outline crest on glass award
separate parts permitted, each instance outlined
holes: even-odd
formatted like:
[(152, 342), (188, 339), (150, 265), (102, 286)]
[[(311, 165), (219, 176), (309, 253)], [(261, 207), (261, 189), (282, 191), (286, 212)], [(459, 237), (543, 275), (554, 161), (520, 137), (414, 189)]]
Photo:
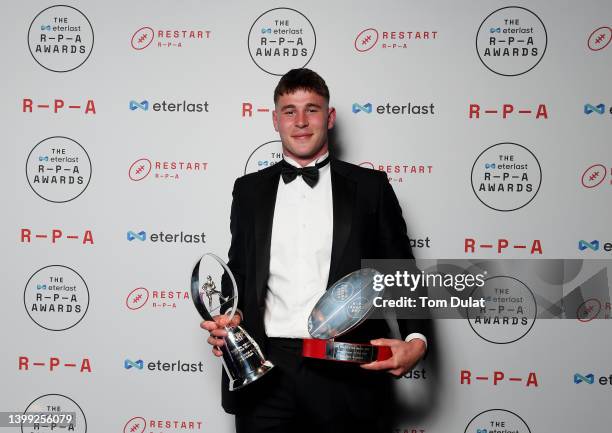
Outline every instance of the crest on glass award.
[[(207, 253), (202, 256), (194, 266), (191, 279), (191, 291), (192, 299), (197, 310), (204, 320), (214, 321), (213, 317), (222, 314), (227, 315), (229, 324), (236, 313), (238, 302), (238, 295), (236, 282), (233, 274), (225, 262), (217, 256), (211, 253)], [(230, 390), (236, 390), (255, 381), (269, 371), (274, 365), (265, 359), (257, 343), (241, 326), (225, 326), (227, 336), (223, 337), (224, 343), (220, 348), (224, 367), (230, 379)]]
[(392, 355), (388, 346), (374, 346), (368, 343), (336, 342), (335, 338), (342, 336), (362, 323), (367, 317), (374, 306), (374, 298), (383, 296), (383, 291), (377, 291), (373, 289), (374, 277), (381, 274), (376, 269), (366, 268), (351, 273), (342, 278), (330, 287), (322, 296), (314, 307), (309, 317), (308, 324), (308, 330), (313, 339), (304, 340), (303, 356), (329, 360), (359, 363), (367, 363), (388, 358)]

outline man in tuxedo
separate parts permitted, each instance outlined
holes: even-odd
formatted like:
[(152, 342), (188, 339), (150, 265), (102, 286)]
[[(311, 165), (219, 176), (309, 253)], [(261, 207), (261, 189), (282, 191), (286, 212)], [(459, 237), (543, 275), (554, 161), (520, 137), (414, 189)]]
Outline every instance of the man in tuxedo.
[[(403, 376), (424, 356), (427, 342), (418, 321), (397, 320), (402, 339), (389, 338), (390, 330), (385, 320), (368, 320), (344, 336), (344, 340), (390, 347), (392, 358), (361, 365), (305, 358), (301, 356), (302, 339), (308, 338), (307, 321), (312, 308), (328, 287), (347, 274), (361, 268), (361, 259), (413, 259), (401, 208), (385, 173), (363, 168), (335, 159), (329, 155), (328, 132), (334, 125), (337, 111), (329, 105), (329, 91), (322, 77), (309, 69), (293, 69), (283, 76), (275, 89), (273, 123), (282, 140), (283, 160), (273, 166), (237, 179), (234, 186), (230, 226), (232, 236), (228, 264), (237, 281), (240, 313), (234, 317), (232, 325), (240, 323), (259, 345), (265, 356), (276, 365), (269, 373), (246, 387), (230, 392), (225, 371), (222, 382), (222, 405), (227, 412), (236, 414), (236, 432), (368, 432), (389, 431), (389, 410), (392, 406), (391, 378)], [(220, 356), (227, 316), (217, 316), (214, 321), (204, 321), (200, 326), (210, 332), (209, 342), (215, 355)]]

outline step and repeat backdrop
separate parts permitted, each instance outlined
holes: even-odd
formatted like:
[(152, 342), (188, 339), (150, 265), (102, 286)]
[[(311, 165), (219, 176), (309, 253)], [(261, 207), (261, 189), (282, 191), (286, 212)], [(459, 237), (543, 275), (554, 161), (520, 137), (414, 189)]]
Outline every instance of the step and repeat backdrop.
[[(339, 117), (332, 136), (334, 152), (344, 160), (386, 173), (401, 203), (416, 257), (464, 259), (611, 259), (612, 250), (612, 92), (609, 80), (612, 69), (612, 6), (609, 1), (430, 2), (402, 1), (283, 2), (211, 1), (52, 2), (36, 1), (3, 3), (4, 45), (0, 107), (3, 137), (2, 280), (5, 286), (1, 303), (0, 412), (73, 412), (77, 421), (66, 432), (233, 432), (233, 420), (220, 407), (220, 361), (211, 354), (189, 294), (191, 267), (205, 251), (225, 257), (229, 246), (229, 212), (234, 178), (279, 162), (282, 150), (272, 124), (273, 90), (280, 76), (291, 68), (308, 66), (326, 78)], [(394, 433), (610, 432), (609, 408), (612, 401), (612, 351), (609, 321), (610, 311), (609, 296), (585, 299), (580, 319), (502, 323), (508, 331), (493, 338), (463, 319), (434, 321), (428, 358), (396, 383), (401, 404)], [(559, 274), (567, 295), (586, 284), (587, 275), (579, 264)], [(13, 427), (5, 431), (57, 431), (58, 426)], [(607, 271), (596, 275), (607, 288)]]

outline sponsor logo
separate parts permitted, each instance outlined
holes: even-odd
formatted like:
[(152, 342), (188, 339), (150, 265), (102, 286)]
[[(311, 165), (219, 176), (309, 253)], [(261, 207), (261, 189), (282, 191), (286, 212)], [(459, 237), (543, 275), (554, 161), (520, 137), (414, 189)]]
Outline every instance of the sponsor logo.
[(46, 138), (35, 145), (28, 155), (26, 162), (26, 176), (29, 185), (36, 195), (50, 202), (63, 203), (73, 200), (81, 195), (87, 188), (91, 179), (92, 167), (91, 161), (87, 152), (79, 143), (69, 137), (56, 136)]
[(363, 113), (368, 114), (374, 113), (380, 115), (434, 115), (435, 104), (432, 103), (421, 105), (410, 102), (404, 105), (397, 105), (389, 103), (389, 102), (377, 105), (368, 102), (366, 103), (353, 103), (352, 108), (352, 112), (355, 114)]
[(607, 26), (603, 26), (594, 30), (589, 36), (587, 42), (587, 47), (592, 51), (598, 51), (602, 50), (608, 46), (612, 37), (612, 28)]
[(66, 110), (77, 110), (86, 115), (96, 115), (96, 109), (94, 100), (89, 99), (84, 102), (67, 102), (62, 99), (55, 99), (50, 102), (47, 101), (35, 103), (33, 99), (27, 98), (22, 98), (22, 113), (31, 113), (35, 111), (43, 111), (47, 110), (57, 114)]
[(145, 231), (135, 232), (131, 230), (127, 232), (127, 240), (130, 241), (137, 239), (141, 241), (145, 241), (146, 239), (146, 233)]
[(84, 230), (83, 234), (77, 233), (64, 235), (63, 229), (56, 228), (52, 229), (50, 233), (32, 233), (32, 229), (26, 228), (20, 228), (20, 243), (30, 243), (34, 241), (49, 241), (50, 239), (51, 244), (55, 244), (65, 240), (74, 241), (80, 241), (82, 245), (88, 244), (93, 245), (94, 243), (93, 235), (91, 230)]
[(578, 245), (578, 249), (581, 251), (589, 250), (594, 251), (599, 251), (600, 249), (603, 251), (608, 252), (612, 251), (612, 242), (601, 242), (601, 244), (599, 240), (585, 241), (587, 240), (579, 240)]
[(124, 362), (124, 368), (126, 369), (137, 368), (138, 370), (142, 370), (144, 366), (144, 364), (143, 360), (132, 361), (128, 359), (127, 358)]
[(574, 384), (578, 384), (584, 382), (588, 384), (593, 384), (595, 379), (593, 374), (592, 373), (590, 374), (584, 375), (577, 373), (575, 373), (573, 378)]
[(511, 104), (504, 104), (500, 107), (492, 107), (482, 108), (480, 104), (473, 103), (469, 105), (468, 116), (469, 119), (480, 119), (481, 117), (494, 117), (504, 119), (519, 117), (527, 117), (537, 119), (549, 119), (548, 110), (545, 104), (540, 104), (536, 107), (526, 107), (518, 108)]
[[(170, 233), (162, 231), (158, 233), (153, 233), (149, 235), (148, 240), (154, 243), (206, 243), (205, 238), (206, 236), (204, 232), (196, 234), (186, 233), (182, 231), (178, 233)], [(129, 230), (126, 237), (128, 241), (138, 240), (143, 242), (147, 240), (147, 235), (146, 231), (142, 230), (141, 231)]]
[(375, 163), (369, 161), (359, 162), (359, 166), (381, 171), (386, 173), (390, 183), (402, 183), (410, 177), (428, 175), (432, 174), (433, 166), (429, 164), (409, 164), (393, 162)]
[(520, 251), (528, 251), (531, 256), (535, 254), (542, 255), (543, 253), (542, 244), (540, 239), (531, 240), (527, 243), (522, 242), (520, 243), (510, 243), (509, 240), (501, 238), (496, 241), (496, 243), (479, 243), (475, 238), (465, 238), (464, 243), (464, 253), (469, 254), (476, 253), (477, 249), (490, 250), (496, 250), (498, 254), (506, 254), (508, 249)]
[(420, 45), (424, 43), (430, 43), (438, 38), (438, 30), (381, 30), (373, 28), (366, 28), (358, 33), (354, 41), (354, 48), (361, 53), (369, 51), (375, 48), (389, 50), (405, 49), (414, 48), (414, 45)]
[(160, 29), (154, 30), (152, 27), (144, 26), (135, 31), (131, 38), (131, 45), (134, 50), (141, 51), (147, 48), (181, 48), (195, 44), (195, 43), (210, 39), (211, 35), (211, 30), (191, 29)]
[(47, 413), (56, 413), (60, 414), (71, 413), (74, 415), (72, 419), (69, 423), (65, 423), (60, 426), (55, 424), (41, 425), (37, 425), (31, 430), (41, 433), (52, 433), (64, 429), (72, 433), (87, 433), (87, 421), (84, 413), (81, 407), (71, 398), (61, 394), (46, 394), (38, 397), (31, 402), (26, 408), (22, 414), (26, 415), (29, 413), (40, 413), (42, 408)]
[(202, 430), (202, 420), (173, 419), (170, 417), (166, 417), (162, 419), (145, 418), (140, 416), (136, 416), (127, 421), (123, 429), (123, 433), (150, 433), (165, 433), (169, 431), (188, 431), (186, 430), (198, 431)]
[(590, 242), (584, 241), (585, 240), (580, 240), (578, 244), (579, 251), (583, 251), (588, 248), (594, 251), (598, 251), (600, 246), (598, 240), (594, 240)]
[(129, 105), (129, 109), (132, 111), (143, 111), (147, 112), (151, 107), (151, 111), (158, 112), (198, 113), (209, 113), (209, 104), (207, 101), (201, 102), (187, 102), (186, 100), (169, 102), (165, 100), (154, 102), (150, 102), (147, 100), (137, 101), (139, 100), (130, 100)]
[(532, 433), (526, 422), (518, 415), (511, 411), (503, 409), (491, 409), (482, 412), (472, 418), (466, 427), (463, 433)]
[[(609, 319), (612, 308), (609, 298), (603, 301), (599, 299), (595, 298), (591, 298), (586, 300), (578, 306), (576, 313), (576, 317), (578, 321), (584, 323), (592, 321), (593, 319), (600, 318)], [(603, 312), (603, 315), (599, 314)]]
[(612, 166), (609, 171), (604, 165), (600, 164), (593, 164), (586, 169), (583, 173), (581, 179), (581, 183), (583, 187), (589, 189), (597, 187), (603, 184), (606, 179), (606, 177), (610, 177), (609, 185), (612, 185)]
[(480, 202), (491, 209), (504, 212), (513, 211), (523, 208), (533, 200), (539, 191), (542, 180), (542, 173), (540, 163), (534, 154), (524, 146), (514, 143), (507, 142), (493, 145), (484, 150), (476, 159), (472, 167), (471, 176), (472, 190)]
[(65, 5), (57, 5), (46, 8), (36, 15), (30, 25), (28, 32), (28, 44), (30, 52), (36, 62), (47, 70), (55, 72), (66, 72), (74, 70), (83, 64), (89, 57), (92, 51), (94, 42), (94, 35), (92, 25), (86, 16), (76, 8)]
[(588, 103), (584, 105), (584, 113), (588, 115), (593, 113), (595, 112), (601, 115), (605, 112), (605, 105), (601, 103), (595, 106), (591, 104)]
[(476, 48), (478, 56), (485, 67), (494, 73), (505, 76), (514, 76), (523, 74), (533, 69), (543, 58), (547, 45), (547, 34), (546, 29), (542, 21), (534, 12), (522, 7), (511, 6), (502, 8), (493, 12), (484, 19), (477, 32), (476, 39)]
[(461, 370), (460, 375), (460, 384), (465, 385), (471, 385), (484, 382), (497, 386), (511, 384), (516, 384), (528, 388), (532, 387), (535, 388), (539, 387), (537, 376), (536, 372), (530, 372), (525, 376), (520, 376), (513, 374), (511, 375), (502, 371), (495, 371), (488, 373), (477, 375), (470, 370)]
[(190, 298), (189, 291), (171, 290), (162, 289), (160, 290), (156, 289), (149, 291), (147, 288), (139, 287), (130, 291), (125, 300), (126, 307), (131, 310), (138, 310), (147, 305), (152, 309), (162, 310), (167, 309), (176, 309), (177, 303), (186, 302), (190, 303)]
[(126, 370), (138, 371), (142, 370), (156, 372), (196, 373), (200, 373), (204, 371), (202, 361), (190, 363), (187, 363), (180, 360), (173, 362), (167, 362), (159, 360), (146, 362), (138, 358), (135, 362), (127, 357), (124, 361), (123, 365)]
[(573, 376), (573, 384), (585, 384), (592, 385), (596, 383), (603, 386), (608, 385), (612, 385), (612, 374), (605, 376), (599, 376), (598, 378), (592, 373), (587, 374), (575, 373)]
[(248, 33), (248, 47), (250, 56), (254, 63), (263, 71), (273, 75), (282, 75), (291, 69), (305, 67), (313, 57), (316, 47), (316, 34), (313, 26), (309, 19), (302, 13), (294, 9), (286, 8), (275, 8), (262, 13), (253, 23)]
[(178, 180), (183, 179), (184, 174), (189, 174), (197, 172), (205, 172), (208, 167), (208, 162), (188, 161), (164, 161), (154, 160), (152, 161), (148, 158), (139, 158), (130, 165), (128, 172), (129, 179), (133, 181), (140, 181), (146, 178), (151, 174), (151, 178), (161, 180)]
[(85, 372), (90, 373), (92, 372), (91, 361), (89, 358), (83, 358), (75, 362), (64, 361), (57, 357), (53, 356), (49, 357), (48, 362), (45, 360), (40, 361), (31, 360), (29, 356), (18, 356), (18, 370), (28, 371), (32, 369), (47, 369), (51, 372), (62, 369), (73, 369), (77, 370), (81, 373)]
[(50, 265), (37, 270), (27, 281), (24, 291), (24, 306), (29, 317), (39, 326), (45, 329), (55, 331), (62, 331), (74, 327), (82, 320), (86, 313), (89, 305), (89, 293), (87, 285), (81, 275), (69, 267), (60, 265)]
[(133, 111), (138, 110), (136, 109), (141, 109), (144, 111), (148, 111), (149, 107), (149, 102), (146, 100), (139, 102), (132, 100), (131, 100), (129, 104), (129, 109)]
[(363, 105), (357, 103), (353, 103), (352, 110), (353, 113), (358, 113), (362, 111), (368, 114), (372, 112), (372, 105), (371, 103), (367, 103)]

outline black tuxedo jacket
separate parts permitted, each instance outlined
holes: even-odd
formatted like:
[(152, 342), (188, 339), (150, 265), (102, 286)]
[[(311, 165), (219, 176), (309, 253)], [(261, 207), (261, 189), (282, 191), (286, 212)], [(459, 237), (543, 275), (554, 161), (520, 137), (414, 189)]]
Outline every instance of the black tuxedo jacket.
[[(330, 162), (333, 208), (333, 237), (328, 287), (345, 275), (361, 268), (361, 259), (413, 259), (405, 223), (399, 204), (385, 173), (364, 168), (332, 158)], [(244, 316), (241, 324), (256, 341), (265, 354), (266, 338), (264, 323), (265, 301), (269, 272), (271, 235), (276, 196), (281, 170), (279, 163), (261, 171), (238, 178), (234, 184), (230, 226), (232, 236), (228, 264), (234, 275), (238, 286), (239, 307)], [(389, 336), (389, 329), (385, 320), (368, 320), (343, 337), (344, 341), (367, 342), (371, 339)], [(228, 413), (236, 413), (245, 402), (241, 402), (241, 390), (229, 391), (227, 377), (224, 370), (222, 384), (222, 405)], [(413, 332), (424, 332), (420, 321), (397, 320), (402, 338)], [(223, 288), (225, 296), (229, 295), (229, 287), (226, 283)]]

